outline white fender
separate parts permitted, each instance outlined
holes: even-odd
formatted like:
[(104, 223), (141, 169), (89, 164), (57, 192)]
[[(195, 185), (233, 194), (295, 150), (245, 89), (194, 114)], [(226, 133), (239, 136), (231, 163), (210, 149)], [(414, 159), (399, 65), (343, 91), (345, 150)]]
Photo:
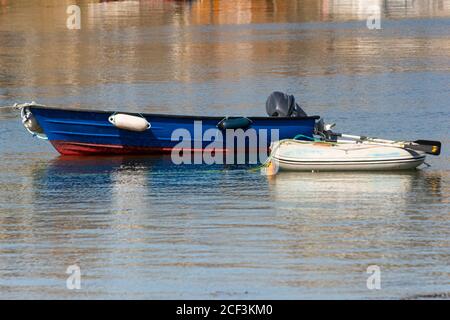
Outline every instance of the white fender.
[(132, 131), (141, 132), (148, 130), (151, 126), (149, 122), (144, 118), (139, 116), (135, 116), (126, 114), (115, 114), (110, 116), (108, 120), (115, 126), (120, 129)]

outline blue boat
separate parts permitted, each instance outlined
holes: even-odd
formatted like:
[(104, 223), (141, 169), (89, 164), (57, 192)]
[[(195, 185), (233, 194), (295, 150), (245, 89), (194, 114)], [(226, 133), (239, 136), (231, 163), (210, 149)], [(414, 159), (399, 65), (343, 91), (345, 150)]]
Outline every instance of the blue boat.
[[(35, 135), (48, 139), (61, 155), (153, 154), (168, 153), (178, 149), (185, 151), (200, 151), (212, 149), (216, 152), (230, 152), (230, 148), (236, 152), (251, 152), (263, 148), (267, 149), (272, 141), (293, 138), (298, 135), (312, 136), (318, 116), (292, 116), (293, 110), (288, 111), (291, 116), (283, 116), (279, 110), (274, 112), (279, 116), (263, 117), (237, 117), (229, 118), (219, 117), (121, 113), (110, 111), (100, 111), (54, 108), (32, 103), (20, 106), (22, 111), (22, 120), (26, 128)], [(238, 141), (242, 136), (244, 145)]]

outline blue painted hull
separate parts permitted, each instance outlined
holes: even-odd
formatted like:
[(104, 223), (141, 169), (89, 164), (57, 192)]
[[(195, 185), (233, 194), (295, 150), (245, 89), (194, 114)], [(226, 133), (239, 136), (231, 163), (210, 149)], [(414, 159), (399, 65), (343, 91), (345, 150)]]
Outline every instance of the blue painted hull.
[[(60, 153), (66, 155), (115, 154), (144, 154), (167, 153), (180, 146), (180, 140), (184, 139), (184, 146), (188, 143), (191, 151), (199, 151), (209, 147), (213, 139), (204, 139), (204, 133), (209, 130), (223, 137), (223, 151), (227, 151), (227, 140), (225, 132), (217, 128), (218, 123), (224, 118), (220, 117), (175, 116), (169, 115), (147, 114), (141, 115), (152, 125), (148, 131), (140, 132), (119, 129), (107, 120), (115, 112), (60, 109), (37, 106), (28, 107), (49, 140)], [(312, 136), (315, 122), (320, 117), (293, 118), (249, 117), (252, 123), (248, 129), (254, 129), (257, 134), (258, 141), (258, 148), (269, 145), (271, 140), (283, 139), (292, 138), (299, 134)], [(189, 134), (188, 142), (185, 138), (171, 136), (178, 128)], [(247, 140), (245, 147), (248, 152), (250, 147)], [(215, 151), (221, 151), (219, 147)]]

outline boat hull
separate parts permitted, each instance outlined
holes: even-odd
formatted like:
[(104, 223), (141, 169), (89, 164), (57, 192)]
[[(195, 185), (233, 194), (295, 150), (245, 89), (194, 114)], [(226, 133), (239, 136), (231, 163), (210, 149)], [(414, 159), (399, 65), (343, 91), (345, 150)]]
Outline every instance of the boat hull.
[[(29, 109), (36, 119), (48, 139), (59, 153), (66, 155), (133, 154), (152, 154), (169, 153), (177, 149), (194, 152), (211, 148), (216, 152), (230, 152), (230, 144), (234, 152), (248, 152), (257, 151), (262, 148), (267, 149), (271, 142), (280, 139), (292, 138), (299, 133), (310, 137), (313, 133), (315, 121), (320, 117), (288, 118), (250, 117), (251, 125), (240, 132), (246, 135), (243, 145), (238, 145), (229, 142), (236, 137), (228, 137), (226, 132), (216, 127), (224, 117), (205, 117), (147, 114), (137, 115), (144, 117), (151, 125), (150, 129), (143, 132), (137, 132), (118, 128), (108, 121), (109, 117), (115, 114), (114, 112), (59, 109), (32, 105)], [(211, 145), (216, 140), (221, 143)], [(256, 134), (249, 134), (253, 129)]]
[(279, 145), (271, 157), (280, 170), (291, 171), (379, 171), (404, 170), (413, 169), (424, 163), (425, 159), (424, 153), (397, 147), (365, 144), (347, 143), (339, 144), (309, 143), (294, 141)]

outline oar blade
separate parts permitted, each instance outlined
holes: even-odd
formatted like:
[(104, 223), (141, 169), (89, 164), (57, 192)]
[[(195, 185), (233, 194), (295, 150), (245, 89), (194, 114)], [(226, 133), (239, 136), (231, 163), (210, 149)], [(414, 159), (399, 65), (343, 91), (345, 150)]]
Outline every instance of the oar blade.
[(414, 144), (405, 145), (405, 147), (409, 148), (413, 150), (422, 151), (428, 154), (439, 156), (441, 152), (441, 142), (439, 141), (425, 140), (417, 140), (413, 142)]

